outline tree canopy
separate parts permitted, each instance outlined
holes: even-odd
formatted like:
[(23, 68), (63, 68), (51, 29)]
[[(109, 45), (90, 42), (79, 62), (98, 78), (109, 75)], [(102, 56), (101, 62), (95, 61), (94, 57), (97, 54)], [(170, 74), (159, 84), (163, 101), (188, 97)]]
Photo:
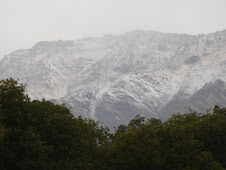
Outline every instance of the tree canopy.
[[(0, 137), (1, 141), (0, 148), (0, 169), (60, 169), (93, 168), (100, 164), (96, 156), (99, 152), (97, 148), (99, 144), (103, 143), (106, 139), (107, 129), (99, 126), (99, 123), (79, 117), (75, 118), (65, 106), (61, 105), (56, 105), (46, 100), (38, 101), (37, 100), (31, 101), (28, 96), (24, 94), (25, 87), (12, 79), (7, 79), (0, 82), (0, 121), (2, 126), (0, 126)], [(4, 131), (4, 138), (2, 136)]]
[(109, 133), (109, 130), (101, 125), (101, 124), (90, 119), (84, 119), (81, 117), (74, 117), (64, 105), (57, 105), (45, 100), (37, 100), (31, 101), (29, 97), (25, 94), (25, 86), (12, 79), (0, 80), (0, 169), (30, 169), (110, 169), (215, 169), (217, 170), (226, 168), (226, 108), (220, 108), (216, 106), (212, 114), (208, 113), (206, 114), (194, 112), (186, 114), (175, 114), (165, 122), (155, 118), (147, 119), (138, 115), (127, 125), (121, 125), (116, 129), (114, 133)]

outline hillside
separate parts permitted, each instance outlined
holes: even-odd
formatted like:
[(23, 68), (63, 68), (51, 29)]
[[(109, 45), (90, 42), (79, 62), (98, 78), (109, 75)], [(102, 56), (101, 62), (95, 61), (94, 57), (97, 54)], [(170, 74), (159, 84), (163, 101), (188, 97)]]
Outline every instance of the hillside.
[[(179, 105), (174, 105), (168, 106), (176, 100), (183, 103), (196, 94), (206, 84), (210, 84), (219, 79), (224, 82), (226, 81), (226, 31), (221, 31), (204, 35), (200, 35), (172, 34), (157, 32), (136, 30), (119, 36), (109, 35), (102, 37), (89, 37), (75, 41), (67, 41), (39, 42), (30, 49), (20, 50), (13, 52), (0, 61), (0, 79), (10, 78), (20, 78), (20, 81), (27, 84), (27, 92), (32, 99), (39, 99), (44, 98), (59, 103), (66, 103), (71, 110), (73, 114), (101, 121), (106, 125), (110, 127), (117, 126), (123, 123), (127, 123), (138, 114), (150, 118), (150, 117), (163, 118), (167, 115), (168, 108), (174, 110)], [(193, 107), (196, 109), (209, 109), (204, 107), (212, 107), (207, 104), (199, 107)], [(217, 96), (210, 104), (218, 101)]]

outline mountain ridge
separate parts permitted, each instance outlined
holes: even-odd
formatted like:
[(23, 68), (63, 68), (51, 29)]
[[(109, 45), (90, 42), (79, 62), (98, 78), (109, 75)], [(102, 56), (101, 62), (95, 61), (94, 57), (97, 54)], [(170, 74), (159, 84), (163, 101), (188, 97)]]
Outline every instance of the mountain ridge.
[(30, 49), (17, 51), (6, 56), (0, 62), (0, 78), (3, 79), (8, 77), (19, 78), (21, 82), (26, 83), (29, 95), (33, 99), (38, 99), (45, 98), (60, 103), (65, 102), (75, 115), (79, 115), (101, 121), (106, 125), (112, 127), (122, 123), (127, 123), (138, 114), (148, 117), (161, 117), (160, 110), (168, 104), (173, 99), (176, 94), (180, 94), (179, 100), (187, 100), (205, 85), (218, 79), (226, 80), (226, 30), (208, 34), (196, 35), (178, 34), (136, 30), (119, 36), (106, 36), (95, 38), (86, 38), (74, 41), (67, 41), (39, 42)]

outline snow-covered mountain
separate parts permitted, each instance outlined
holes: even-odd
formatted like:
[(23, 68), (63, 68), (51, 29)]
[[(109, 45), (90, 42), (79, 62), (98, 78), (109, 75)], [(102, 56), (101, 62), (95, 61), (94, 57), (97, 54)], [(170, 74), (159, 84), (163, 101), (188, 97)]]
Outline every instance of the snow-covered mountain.
[[(226, 107), (226, 83), (219, 79), (213, 82), (207, 83), (199, 90), (193, 95), (190, 98), (183, 100), (180, 99), (180, 93), (176, 94), (172, 100), (165, 106), (160, 110), (161, 116), (160, 114), (161, 119), (166, 120), (174, 113), (189, 113), (191, 109), (193, 111), (198, 111), (202, 113), (206, 113), (208, 108), (209, 109), (213, 109), (214, 106), (217, 105), (221, 107)], [(208, 112), (212, 112), (211, 110)]]
[[(32, 99), (38, 99), (45, 98), (58, 103), (65, 103), (72, 111), (76, 115), (80, 115), (98, 120), (110, 127), (116, 126), (123, 123), (127, 123), (138, 114), (148, 117), (162, 118), (168, 116), (167, 108), (172, 109), (187, 101), (206, 85), (216, 80), (226, 82), (226, 30), (204, 35), (169, 34), (157, 32), (136, 30), (119, 36), (107, 35), (103, 37), (99, 38), (90, 37), (75, 41), (65, 41), (43, 42), (38, 43), (30, 49), (16, 51), (4, 57), (0, 62), (0, 79), (12, 77), (21, 79), (20, 81), (27, 84), (27, 92)], [(175, 104), (170, 106), (171, 103)]]

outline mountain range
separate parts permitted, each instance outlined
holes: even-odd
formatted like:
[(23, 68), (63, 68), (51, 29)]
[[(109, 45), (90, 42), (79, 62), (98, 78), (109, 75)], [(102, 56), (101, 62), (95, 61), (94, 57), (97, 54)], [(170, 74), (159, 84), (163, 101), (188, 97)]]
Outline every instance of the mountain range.
[(226, 30), (208, 34), (192, 35), (183, 34), (165, 33), (149, 31), (136, 30), (122, 35), (108, 35), (101, 37), (88, 37), (74, 41), (65, 41), (39, 42), (30, 49), (17, 50), (6, 56), (0, 61), (0, 79), (12, 77), (27, 85), (26, 88), (31, 99), (40, 99), (44, 98), (55, 103), (65, 103), (75, 116), (81, 115), (82, 117), (91, 118), (99, 121), (111, 128), (118, 125), (127, 123), (138, 114), (148, 118), (154, 117), (165, 120), (175, 113), (179, 112), (183, 113), (187, 112), (191, 109), (200, 112), (204, 112), (208, 109), (213, 108), (215, 104), (226, 108)]

